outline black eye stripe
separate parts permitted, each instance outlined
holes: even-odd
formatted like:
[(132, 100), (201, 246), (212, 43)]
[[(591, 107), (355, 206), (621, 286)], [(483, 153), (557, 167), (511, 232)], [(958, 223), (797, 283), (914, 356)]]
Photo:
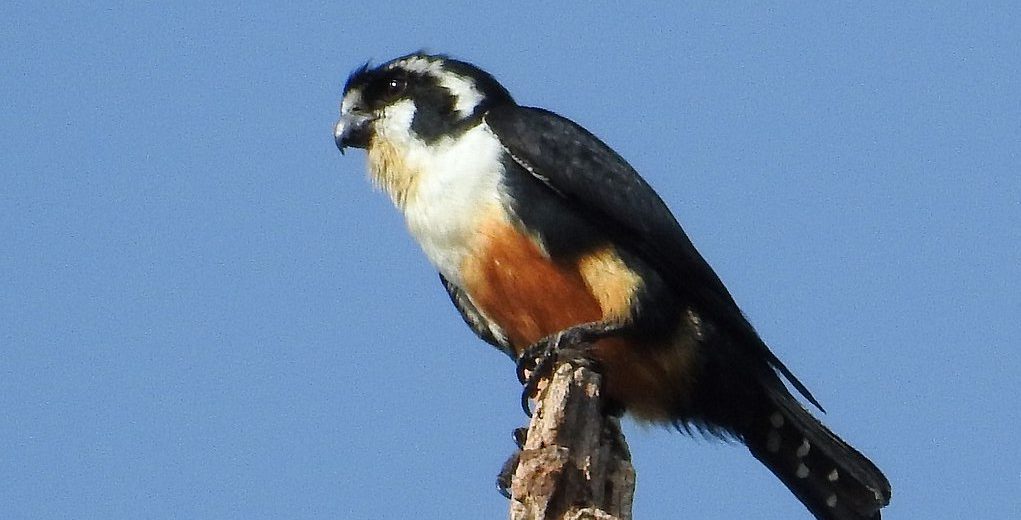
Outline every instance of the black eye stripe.
[(394, 100), (404, 94), (408, 89), (410, 81), (406, 74), (400, 71), (388, 71), (382, 74), (375, 75), (375, 77), (369, 80), (363, 90), (363, 95), (367, 102), (371, 106), (379, 106)]
[(392, 78), (386, 81), (385, 94), (390, 97), (395, 97), (403, 93), (407, 85), (407, 81), (402, 78)]

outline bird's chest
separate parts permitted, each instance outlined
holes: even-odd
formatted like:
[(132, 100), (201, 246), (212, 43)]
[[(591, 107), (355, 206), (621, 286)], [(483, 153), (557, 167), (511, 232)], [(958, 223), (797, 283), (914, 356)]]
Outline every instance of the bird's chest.
[(493, 151), (487, 149), (484, 140), (471, 150), (462, 146), (417, 157), (412, 154), (406, 167), (411, 178), (405, 192), (394, 198), (404, 215), (408, 229), (433, 265), (449, 280), (460, 286), (461, 277), (460, 270), (466, 259), (485, 245), (487, 225), (496, 220), (506, 220), (505, 199), (501, 185), (502, 168)]
[(463, 162), (438, 160), (434, 157), (427, 170), (421, 170), (400, 203), (409, 230), (430, 261), (445, 278), (465, 292), (479, 311), (519, 348), (570, 325), (598, 319), (601, 314), (598, 302), (592, 296), (577, 262), (551, 259), (534, 237), (526, 232), (510, 213), (508, 197), (501, 184), (502, 172), (497, 161), (489, 161), (468, 170)]
[(495, 325), (519, 348), (571, 325), (601, 319), (604, 315), (602, 291), (592, 284), (600, 285), (614, 266), (596, 256), (581, 258), (551, 258), (535, 237), (526, 230), (510, 209), (513, 202), (503, 183), (502, 147), (483, 125), (456, 139), (424, 147), (414, 143), (403, 145), (381, 141), (370, 149), (370, 169), (375, 180), (391, 197), (404, 214), (408, 229), (430, 261), (446, 279), (464, 291), (482, 314)]
[(483, 224), (478, 235), (482, 238), (471, 252), (462, 259), (459, 271), (459, 285), (469, 296), (480, 312), (497, 325), (516, 350), (520, 350), (544, 337), (574, 325), (603, 319), (603, 314), (599, 300), (592, 292), (583, 262), (578, 259), (555, 259), (550, 257), (533, 238), (519, 228), (499, 219), (492, 219)]
[(405, 213), (408, 229), (430, 261), (447, 279), (460, 286), (462, 282), (461, 270), (466, 260), (485, 247), (487, 224), (504, 219), (504, 214), (496, 190), (488, 186), (475, 186), (473, 191), (464, 185), (448, 186), (428, 186), (422, 186), (422, 193), (408, 204)]

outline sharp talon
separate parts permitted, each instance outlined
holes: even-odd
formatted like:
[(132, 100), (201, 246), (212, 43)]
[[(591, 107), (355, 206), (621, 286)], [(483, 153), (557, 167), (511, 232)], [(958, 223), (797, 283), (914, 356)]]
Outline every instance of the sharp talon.
[(528, 418), (532, 418), (532, 413), (530, 409), (529, 403), (530, 395), (530, 389), (526, 387), (522, 392), (521, 399), (521, 406), (523, 411)]
[(527, 365), (529, 364), (529, 361), (534, 361), (534, 359), (527, 359), (528, 355), (527, 350), (517, 362), (516, 370), (517, 376), (520, 384), (524, 384), (526, 381), (526, 371), (528, 371)]
[(530, 377), (525, 372), (533, 372), (541, 371), (539, 367), (545, 364), (547, 359), (559, 349), (563, 335), (563, 331), (552, 336), (548, 336), (531, 345), (524, 350), (518, 360), (516, 366), (518, 379), (521, 384), (525, 384)]
[(520, 384), (525, 384), (529, 378), (525, 372), (534, 372), (538, 366), (542, 363), (543, 358), (547, 357), (555, 348), (551, 345), (553, 341), (549, 336), (531, 345), (524, 350), (518, 359), (516, 365), (516, 373)]
[(527, 427), (521, 427), (513, 429), (512, 436), (516, 446), (522, 450), (527, 439), (528, 429)]
[(556, 350), (547, 348), (536, 360), (533, 369), (524, 382), (524, 386), (521, 399), (522, 407), (527, 417), (531, 418), (532, 414), (528, 402), (532, 395), (536, 393), (540, 381), (550, 373), (558, 357)]
[(616, 329), (601, 323), (591, 323), (560, 331), (544, 338), (524, 349), (516, 363), (516, 371), (519, 382), (524, 386), (521, 397), (521, 406), (526, 416), (532, 418), (532, 412), (529, 406), (529, 400), (536, 391), (539, 381), (548, 375), (561, 351), (569, 349), (579, 351), (573, 355), (578, 356), (587, 350), (588, 345), (583, 345)]

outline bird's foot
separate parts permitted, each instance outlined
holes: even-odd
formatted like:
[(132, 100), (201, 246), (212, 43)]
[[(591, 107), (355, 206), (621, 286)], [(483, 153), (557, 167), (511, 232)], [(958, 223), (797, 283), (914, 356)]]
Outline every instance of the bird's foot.
[(587, 355), (593, 341), (618, 330), (618, 326), (601, 322), (592, 322), (569, 328), (546, 337), (525, 349), (517, 362), (517, 377), (524, 386), (521, 397), (522, 408), (527, 416), (532, 416), (528, 402), (537, 389), (539, 382), (548, 376), (559, 359), (569, 359), (580, 364), (589, 364), (593, 362)]
[(514, 473), (515, 473), (519, 462), (521, 451), (523, 449), (527, 436), (527, 427), (519, 427), (512, 432), (512, 436), (518, 449), (504, 462), (496, 479), (497, 491), (506, 498), (510, 499), (512, 496), (510, 491)]

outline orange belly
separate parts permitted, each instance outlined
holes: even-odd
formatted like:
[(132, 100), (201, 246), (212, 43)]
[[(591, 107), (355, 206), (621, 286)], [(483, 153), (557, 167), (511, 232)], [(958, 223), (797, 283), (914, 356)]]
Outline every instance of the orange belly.
[(578, 324), (602, 320), (605, 313), (583, 277), (577, 262), (556, 262), (549, 258), (532, 239), (509, 224), (501, 222), (486, 226), (480, 234), (488, 238), (477, 253), (466, 259), (461, 269), (465, 289), (478, 309), (486, 316), (498, 324), (511, 342), (519, 355), (524, 348), (546, 336)]
[[(466, 290), (479, 310), (489, 319), (497, 323), (520, 355), (523, 349), (549, 335), (578, 324), (611, 319), (625, 322), (630, 320), (632, 300), (642, 280), (623, 263), (611, 245), (570, 261), (558, 262), (550, 259), (532, 239), (507, 223), (497, 222), (484, 227), (481, 235), (488, 238), (476, 254), (465, 260), (461, 271)], [(694, 345), (681, 339), (664, 340), (662, 345), (643, 345), (631, 339), (612, 337), (595, 342), (592, 355), (604, 366), (605, 395), (626, 407), (637, 417), (654, 421), (668, 421), (693, 383)]]

